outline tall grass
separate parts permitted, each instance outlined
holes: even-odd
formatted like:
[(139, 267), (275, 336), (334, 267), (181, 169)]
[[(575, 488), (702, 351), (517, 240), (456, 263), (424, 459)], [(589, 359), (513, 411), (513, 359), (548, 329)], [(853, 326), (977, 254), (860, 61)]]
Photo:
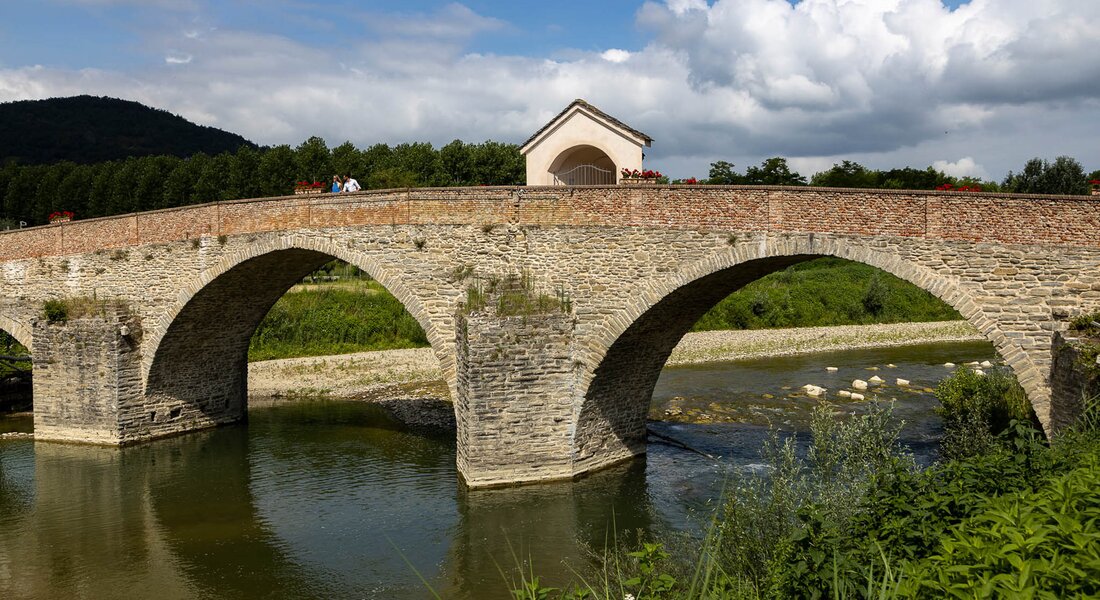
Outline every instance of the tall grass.
[(276, 303), (254, 333), (249, 349), (249, 361), (300, 356), (312, 356), (389, 349), (422, 347), (428, 345), (425, 332), (399, 301), (375, 281), (365, 280), (352, 286), (320, 284), (313, 289), (289, 292)]
[(692, 330), (749, 329), (954, 320), (963, 318), (959, 313), (931, 294), (909, 283), (869, 265), (830, 257), (825, 257), (795, 265), (769, 275), (749, 284), (722, 300), (697, 322)]

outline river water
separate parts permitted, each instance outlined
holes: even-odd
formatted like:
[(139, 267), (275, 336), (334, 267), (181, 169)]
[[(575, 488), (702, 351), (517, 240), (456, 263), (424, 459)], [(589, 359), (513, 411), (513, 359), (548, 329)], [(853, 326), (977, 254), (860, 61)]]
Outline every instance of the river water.
[[(715, 460), (652, 440), (647, 457), (575, 482), (468, 492), (457, 481), (453, 435), (427, 436), (406, 431), (373, 405), (347, 402), (308, 402), (252, 409), (248, 423), (120, 449), (41, 443), (25, 440), (0, 440), (0, 598), (427, 598), (429, 585), (444, 598), (509, 599), (509, 578), (518, 562), (531, 563), (546, 583), (561, 583), (603, 546), (611, 531), (695, 531), (730, 470), (755, 468), (770, 424), (786, 431), (803, 431), (816, 400), (797, 393), (808, 382), (838, 391), (852, 381), (877, 375), (888, 382), (876, 391), (879, 398), (897, 398), (895, 415), (905, 420), (904, 440), (921, 460), (933, 461), (940, 428), (929, 389), (950, 371), (943, 364), (997, 359), (987, 343), (953, 343), (763, 359), (665, 369), (654, 394), (652, 415), (678, 413), (707, 423), (653, 422), (650, 429), (719, 458)], [(31, 429), (28, 418), (0, 418), (0, 431)], [(845, 402), (840, 409), (859, 413), (866, 404)], [(911, 380), (904, 388), (891, 384), (899, 377)]]

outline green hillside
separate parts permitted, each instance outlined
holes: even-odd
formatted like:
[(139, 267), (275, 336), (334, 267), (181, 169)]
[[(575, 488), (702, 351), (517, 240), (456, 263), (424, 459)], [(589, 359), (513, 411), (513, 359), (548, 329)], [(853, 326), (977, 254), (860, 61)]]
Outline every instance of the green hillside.
[(166, 111), (148, 107), (133, 101), (83, 95), (74, 97), (19, 101), (0, 104), (0, 159), (0, 163), (13, 161), (23, 165), (55, 163), (61, 161), (88, 164), (134, 157), (160, 155), (187, 157), (200, 152), (211, 154), (237, 150), (241, 146), (256, 147), (253, 143), (238, 135), (214, 128), (198, 125)]

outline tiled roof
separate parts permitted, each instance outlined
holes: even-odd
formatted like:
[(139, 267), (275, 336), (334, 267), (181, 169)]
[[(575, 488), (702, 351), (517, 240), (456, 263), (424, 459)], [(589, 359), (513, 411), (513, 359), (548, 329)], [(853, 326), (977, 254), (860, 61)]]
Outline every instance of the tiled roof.
[(646, 145), (650, 145), (653, 140), (650, 136), (629, 126), (612, 116), (606, 113), (582, 99), (576, 99), (523, 143), (520, 147), (524, 148), (562, 118), (574, 107), (578, 106), (598, 117), (644, 141)]

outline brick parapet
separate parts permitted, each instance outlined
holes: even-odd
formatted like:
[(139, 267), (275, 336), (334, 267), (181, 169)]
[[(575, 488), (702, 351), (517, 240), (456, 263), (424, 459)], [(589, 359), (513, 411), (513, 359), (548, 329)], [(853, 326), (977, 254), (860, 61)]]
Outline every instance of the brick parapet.
[(762, 231), (917, 237), (957, 241), (1089, 247), (1100, 247), (1100, 198), (1086, 197), (857, 189), (723, 186), (588, 186), (582, 187), (480, 188), (426, 188), (373, 191), (344, 195), (299, 196), (222, 202), (0, 232), (0, 260), (85, 253), (97, 250), (192, 239), (205, 235), (250, 234), (301, 228), (385, 225), (473, 225), (506, 223), (540, 226), (667, 228), (730, 231)]

